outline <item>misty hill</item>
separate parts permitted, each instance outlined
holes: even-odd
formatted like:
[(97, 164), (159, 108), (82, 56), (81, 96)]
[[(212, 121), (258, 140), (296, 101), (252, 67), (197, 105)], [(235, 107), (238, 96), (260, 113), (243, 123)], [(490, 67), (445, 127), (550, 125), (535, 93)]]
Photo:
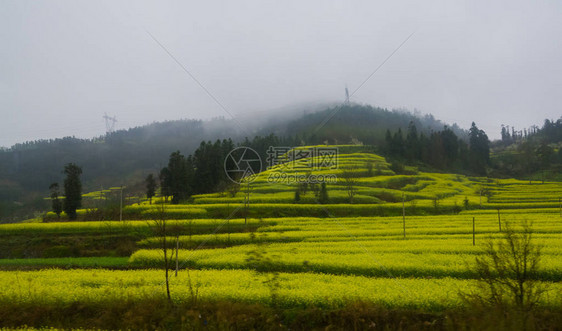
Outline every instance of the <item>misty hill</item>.
[[(351, 104), (346, 106), (336, 106), (317, 112), (305, 114), (301, 117), (288, 123), (285, 127), (281, 127), (279, 134), (300, 137), (306, 144), (318, 144), (326, 142), (331, 144), (350, 143), (352, 139), (367, 145), (380, 146), (384, 141), (386, 130), (393, 132), (400, 129), (405, 131), (410, 122), (414, 123), (420, 132), (426, 133), (442, 130), (447, 124), (436, 119), (431, 115), (424, 116), (420, 113), (412, 113), (406, 110), (397, 109), (390, 111), (385, 109), (362, 105)], [(450, 128), (459, 138), (466, 140), (468, 131), (463, 130), (454, 123)]]
[[(293, 145), (318, 144), (327, 141), (331, 144), (357, 142), (377, 146), (383, 142), (385, 130), (405, 129), (412, 120), (421, 131), (441, 130), (445, 124), (429, 115), (423, 116), (400, 110), (389, 110), (367, 106), (351, 104), (343, 107), (333, 106), (318, 110), (311, 107), (262, 114), (233, 121), (222, 118), (207, 121), (195, 120), (183, 120), (154, 123), (140, 127), (114, 132), (105, 136), (91, 139), (79, 139), (71, 137), (22, 143), (0, 151), (0, 215), (4, 220), (9, 215), (29, 216), (29, 211), (46, 208), (45, 197), (50, 183), (61, 182), (63, 176), (61, 172), (65, 164), (72, 162), (83, 168), (84, 191), (88, 191), (139, 182), (149, 173), (157, 173), (167, 162), (169, 154), (177, 150), (188, 156), (200, 145), (201, 141), (231, 138), (235, 144), (243, 143), (245, 137), (262, 136), (274, 134), (282, 138), (282, 143)], [(453, 124), (452, 129), (461, 137), (467, 136), (464, 131)]]

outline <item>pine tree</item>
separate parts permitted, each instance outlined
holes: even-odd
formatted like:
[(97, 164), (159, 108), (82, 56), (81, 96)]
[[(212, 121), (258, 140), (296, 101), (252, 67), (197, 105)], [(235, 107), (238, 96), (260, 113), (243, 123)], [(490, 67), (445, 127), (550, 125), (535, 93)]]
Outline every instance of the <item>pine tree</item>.
[(387, 129), (385, 135), (385, 146), (384, 150), (387, 155), (392, 155), (393, 151), (393, 141), (391, 133), (389, 129)]
[(52, 183), (49, 188), (50, 190), (50, 196), (52, 205), (52, 209), (55, 214), (57, 215), (57, 218), (60, 222), (60, 214), (62, 213), (63, 207), (62, 201), (59, 199), (60, 193), (59, 184), (57, 183)]
[(471, 127), (469, 130), (469, 149), (471, 170), (480, 175), (486, 175), (486, 167), (489, 162), (490, 144), (489, 140), (487, 136), (483, 130), (478, 129), (478, 128), (473, 121)]
[(186, 158), (178, 151), (171, 153), (169, 160), (168, 166), (169, 184), (169, 188), (172, 198), (172, 203), (177, 204), (184, 200), (191, 195), (191, 193)]
[(146, 192), (147, 200), (148, 198), (151, 205), (152, 203), (152, 197), (154, 197), (156, 192), (157, 184), (153, 174), (149, 174), (146, 178), (145, 180), (146, 186)]
[(405, 145), (405, 155), (408, 161), (413, 161), (420, 158), (420, 149), (418, 135), (416, 126), (413, 121), (410, 121), (408, 128)]
[(70, 163), (65, 166), (64, 171), (66, 175), (66, 179), (64, 181), (64, 193), (65, 191), (64, 210), (70, 220), (76, 220), (77, 216), (76, 210), (81, 207), (82, 197), (82, 192), (81, 194), (82, 186), (80, 176), (82, 173), (82, 168), (72, 163)]
[(399, 128), (397, 132), (394, 135), (392, 139), (392, 151), (393, 155), (400, 158), (404, 157), (405, 153), (404, 142), (403, 136), (401, 128)]
[(326, 182), (322, 182), (319, 195), (319, 201), (321, 204), (325, 204), (328, 203), (329, 199), (328, 194)]
[(443, 131), (440, 132), (441, 140), (443, 146), (444, 158), (446, 163), (445, 167), (450, 167), (453, 163), (457, 161), (458, 156), (459, 146), (458, 139), (454, 132), (446, 126), (445, 126)]
[(161, 194), (164, 198), (167, 203), (169, 196), (173, 195), (172, 194), (171, 191), (171, 178), (170, 173), (168, 167), (165, 167), (161, 169), (159, 176), (160, 185), (161, 189)]

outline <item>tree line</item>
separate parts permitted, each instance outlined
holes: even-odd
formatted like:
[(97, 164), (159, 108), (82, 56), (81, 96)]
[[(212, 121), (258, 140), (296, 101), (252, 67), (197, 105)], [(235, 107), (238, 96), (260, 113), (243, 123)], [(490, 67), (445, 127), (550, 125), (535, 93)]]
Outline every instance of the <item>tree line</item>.
[(422, 132), (418, 134), (418, 128), (414, 122), (410, 122), (404, 135), (400, 127), (393, 135), (390, 130), (387, 130), (385, 136), (385, 142), (382, 148), (382, 153), (391, 158), (400, 160), (411, 164), (420, 163), (426, 164), (437, 169), (445, 170), (468, 171), (482, 176), (486, 174), (486, 168), (489, 164), (490, 160), (490, 142), (485, 132), (477, 127), (474, 121), (469, 131), (468, 142), (458, 137), (453, 130), (446, 126), (440, 131), (432, 131), (428, 134)]
[[(396, 131), (400, 128), (406, 128), (411, 121), (416, 125), (418, 132), (428, 134), (443, 127), (444, 123), (436, 119), (430, 114), (424, 115), (416, 111), (412, 112), (402, 109), (387, 110), (383, 108), (354, 104), (339, 106), (315, 113), (306, 114), (300, 118), (290, 123), (284, 128), (285, 136), (295, 137), (298, 143), (294, 146), (320, 144), (346, 144), (353, 140), (367, 145), (380, 146), (385, 143), (385, 130)], [(454, 124), (449, 127), (458, 137), (466, 138), (467, 132)]]
[[(237, 145), (230, 139), (212, 141), (203, 141), (193, 154), (186, 156), (179, 151), (172, 152), (168, 160), (168, 165), (162, 168), (158, 175), (158, 184), (154, 174), (149, 174), (145, 180), (148, 199), (152, 198), (156, 192), (155, 188), (159, 185), (161, 194), (167, 202), (169, 198), (175, 204), (185, 201), (195, 194), (204, 194), (230, 190), (237, 185), (229, 180), (224, 169), (225, 157), (237, 146), (243, 146), (252, 148), (259, 154), (262, 162), (262, 170), (267, 169), (267, 151), (270, 146), (281, 146), (292, 147), (300, 145), (298, 136), (290, 137), (279, 137), (274, 134), (270, 134), (266, 136), (256, 136), (251, 140), (247, 138)], [(479, 129), (474, 123), (469, 131), (469, 142), (467, 143), (456, 135), (452, 129), (445, 127), (442, 131), (432, 132), (427, 136), (423, 131), (419, 135), (417, 127), (413, 121), (409, 125), (405, 138), (400, 128), (393, 135), (387, 130), (385, 142), (381, 149), (384, 155), (413, 163), (418, 162), (427, 164), (436, 168), (445, 170), (458, 169), (464, 169), (480, 175), (484, 175), (489, 161), (489, 140), (484, 131)], [(300, 200), (300, 190), (296, 195), (295, 200)]]
[(234, 144), (231, 139), (225, 139), (223, 140), (217, 140), (215, 143), (203, 141), (193, 154), (186, 157), (178, 151), (173, 152), (169, 158), (168, 165), (160, 170), (159, 177), (161, 189), (161, 194), (166, 200), (171, 196), (171, 202), (175, 204), (185, 200), (194, 194), (201, 194), (214, 192), (221, 185), (225, 182), (224, 159), (229, 152), (234, 148)]
[(60, 216), (63, 211), (67, 214), (69, 220), (77, 220), (77, 209), (81, 207), (82, 203), (82, 185), (80, 177), (82, 173), (82, 168), (73, 163), (69, 163), (64, 168), (63, 172), (66, 176), (63, 183), (64, 193), (63, 198), (61, 195), (59, 184), (55, 182), (49, 186), (51, 203), (53, 212), (56, 214), (58, 219), (60, 220)]
[(502, 140), (493, 143), (494, 155), (492, 162), (492, 175), (499, 177), (517, 177), (521, 178), (528, 177), (530, 178), (537, 177), (542, 180), (551, 178), (555, 180), (562, 179), (559, 174), (562, 173), (562, 118), (555, 121), (546, 119), (541, 128), (534, 126), (528, 130), (519, 131), (512, 129), (511, 135), (507, 126), (502, 127)]

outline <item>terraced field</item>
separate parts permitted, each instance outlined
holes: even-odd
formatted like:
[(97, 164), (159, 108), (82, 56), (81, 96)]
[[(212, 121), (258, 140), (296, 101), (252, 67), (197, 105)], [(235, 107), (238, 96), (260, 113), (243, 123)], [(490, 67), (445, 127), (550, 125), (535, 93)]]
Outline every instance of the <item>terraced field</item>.
[[(426, 173), (408, 168), (397, 175), (383, 157), (363, 152), (352, 153), (355, 147), (346, 146), (347, 154), (340, 155), (337, 169), (320, 169), (305, 171), (290, 167), (275, 167), (260, 174), (247, 186), (242, 184), (238, 191), (194, 196), (190, 204), (176, 205), (164, 204), (168, 227), (177, 231), (166, 238), (171, 266), (175, 270), (177, 255), (178, 276), (171, 276), (171, 292), (173, 300), (180, 302), (192, 300), (194, 286), (199, 299), (273, 304), (285, 307), (337, 307), (360, 300), (376, 303), (384, 306), (439, 311), (463, 305), (458, 292), (473, 290), (477, 276), (473, 260), (482, 253), (482, 244), (502, 236), (500, 229), (526, 221), (532, 223), (536, 243), (542, 245), (543, 259), (537, 278), (550, 288), (540, 305), (559, 308), (562, 304), (562, 217), (559, 200), (562, 195), (562, 183), (474, 178), (451, 174)], [(161, 200), (156, 198), (155, 204), (142, 203), (125, 208), (126, 221), (25, 223), (0, 226), (0, 240), (26, 236), (90, 238), (107, 235), (129, 235), (135, 238), (135, 247), (131, 254), (110, 257), (96, 256), (0, 260), (0, 301), (25, 303), (35, 305), (80, 302), (101, 302), (128, 298), (141, 299), (164, 295), (162, 238), (153, 234), (154, 220), (160, 214)], [(329, 200), (323, 204), (318, 199), (319, 186), (300, 187), (300, 200), (294, 200), (298, 184), (268, 181), (277, 172), (296, 175), (336, 174), (339, 182), (327, 184)], [(352, 199), (344, 178), (355, 172)], [(249, 206), (243, 204), (249, 192)], [(91, 192), (91, 199), (100, 196)]]

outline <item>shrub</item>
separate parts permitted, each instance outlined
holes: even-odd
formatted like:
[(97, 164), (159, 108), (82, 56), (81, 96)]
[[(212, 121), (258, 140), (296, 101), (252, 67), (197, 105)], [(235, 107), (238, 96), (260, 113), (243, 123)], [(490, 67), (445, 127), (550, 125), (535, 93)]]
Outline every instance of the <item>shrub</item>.
[(503, 312), (498, 316), (511, 316), (511, 319), (518, 319), (516, 324), (524, 328), (546, 290), (544, 283), (539, 282), (537, 277), (541, 260), (541, 247), (534, 244), (532, 235), (532, 225), (525, 221), (518, 232), (509, 222), (505, 223), (505, 228), (502, 239), (486, 242), (482, 254), (476, 258), (474, 267), (479, 277), (476, 291), (460, 295), (473, 307), (486, 311)]
[(395, 173), (398, 174), (403, 174), (405, 169), (403, 164), (399, 162), (395, 161), (393, 162), (392, 162), (389, 168)]

